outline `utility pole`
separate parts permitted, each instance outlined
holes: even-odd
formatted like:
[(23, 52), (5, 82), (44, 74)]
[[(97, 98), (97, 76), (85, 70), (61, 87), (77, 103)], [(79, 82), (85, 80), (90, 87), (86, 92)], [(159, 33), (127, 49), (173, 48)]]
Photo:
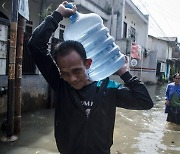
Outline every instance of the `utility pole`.
[(17, 34), (17, 29), (18, 11), (18, 1), (20, 0), (12, 0), (12, 13), (10, 25), (10, 46), (8, 64), (8, 89), (7, 106), (7, 136), (3, 138), (2, 137), (2, 141), (6, 142), (13, 141), (17, 140), (17, 138), (18, 137), (14, 136), (14, 109), (15, 91), (15, 62), (16, 52)]
[(22, 69), (23, 46), (24, 40), (25, 18), (29, 20), (29, 13), (28, 0), (21, 1), (17, 0), (12, 0), (12, 15), (10, 25), (10, 46), (8, 64), (8, 88), (7, 109), (7, 126), (6, 128), (7, 132), (7, 136), (1, 138), (2, 141), (7, 142), (13, 141), (17, 140), (18, 136), (14, 136), (19, 134), (21, 129), (21, 106), (22, 102), (21, 89)]
[(19, 14), (18, 22), (17, 39), (17, 47), (16, 56), (15, 73), (15, 99), (14, 118), (14, 132), (16, 135), (20, 133), (21, 127), (21, 107), (22, 101), (21, 88), (22, 70), (22, 66), (23, 48), (24, 37), (25, 21), (26, 21), (24, 17)]

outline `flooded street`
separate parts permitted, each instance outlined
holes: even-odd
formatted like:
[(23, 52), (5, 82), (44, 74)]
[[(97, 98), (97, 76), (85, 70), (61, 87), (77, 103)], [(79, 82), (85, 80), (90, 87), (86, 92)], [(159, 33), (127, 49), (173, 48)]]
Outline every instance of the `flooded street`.
[(124, 154), (180, 154), (180, 126), (166, 122), (167, 114), (164, 113), (164, 103), (165, 97), (164, 97), (166, 85), (150, 85), (147, 86), (151, 96), (155, 104), (155, 105), (151, 110), (145, 111), (134, 111), (119, 109), (117, 109), (116, 123), (114, 140), (114, 144), (112, 148), (112, 154), (116, 153), (116, 151), (120, 151)]
[[(150, 85), (147, 86), (151, 96), (154, 101), (155, 105), (151, 110), (145, 111), (136, 111), (120, 109), (117, 109), (116, 121), (114, 135), (114, 143), (111, 149), (111, 154), (118, 154), (118, 152), (125, 154), (180, 154), (180, 126), (166, 122), (166, 116), (167, 116), (164, 112), (164, 99), (165, 89), (166, 85)], [(38, 111), (31, 113), (27, 113), (22, 116), (22, 127), (21, 134), (16, 142), (10, 143), (6, 143), (0, 142), (0, 153), (5, 154), (57, 154), (58, 152), (56, 148), (55, 142), (53, 134), (53, 118), (54, 112), (51, 108), (51, 110), (44, 110)], [(3, 136), (2, 131), (0, 136)]]

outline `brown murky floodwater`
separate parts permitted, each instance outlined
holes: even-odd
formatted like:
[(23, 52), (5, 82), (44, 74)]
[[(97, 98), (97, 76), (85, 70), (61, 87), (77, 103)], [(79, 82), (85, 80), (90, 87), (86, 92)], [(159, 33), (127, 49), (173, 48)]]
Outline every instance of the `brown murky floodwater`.
[(180, 154), (180, 126), (170, 123), (166, 122), (166, 118), (167, 116), (164, 112), (164, 102), (165, 97), (164, 97), (166, 85), (152, 85), (147, 87), (154, 102), (155, 106), (151, 110), (145, 111), (133, 111), (121, 109), (117, 109), (116, 123), (114, 139), (114, 144), (112, 147), (112, 154), (114, 154), (118, 151), (120, 151), (124, 154)]
[[(111, 154), (119, 154), (118, 151), (124, 154), (180, 154), (180, 126), (166, 122), (166, 116), (167, 116), (164, 112), (164, 97), (165, 89), (166, 85), (159, 86), (151, 85), (152, 86), (147, 86), (151, 96), (154, 101), (155, 105), (151, 110), (145, 111), (134, 111), (121, 109), (117, 109), (116, 121), (114, 135), (114, 143), (111, 149)], [(54, 110), (39, 110), (35, 112), (23, 114), (22, 119), (22, 127), (21, 134), (16, 142), (6, 143), (0, 142), (0, 154), (58, 154), (53, 134), (53, 118)], [(2, 137), (4, 133), (0, 132), (0, 137)]]

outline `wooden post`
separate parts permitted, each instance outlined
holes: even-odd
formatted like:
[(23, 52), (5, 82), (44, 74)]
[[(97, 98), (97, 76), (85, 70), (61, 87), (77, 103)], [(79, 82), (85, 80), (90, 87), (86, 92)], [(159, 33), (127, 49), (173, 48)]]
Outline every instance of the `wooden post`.
[(17, 38), (17, 47), (16, 56), (15, 73), (15, 104), (14, 108), (15, 112), (14, 119), (14, 132), (15, 134), (19, 134), (21, 129), (21, 107), (22, 101), (21, 88), (22, 70), (22, 66), (23, 48), (24, 38), (25, 20), (23, 16), (19, 15), (18, 23)]
[(10, 26), (10, 48), (9, 52), (8, 75), (8, 89), (7, 106), (7, 141), (11, 141), (17, 139), (13, 137), (14, 131), (14, 110), (15, 86), (15, 62), (16, 52), (17, 34), (17, 29), (18, 11), (18, 0), (12, 0), (12, 14)]

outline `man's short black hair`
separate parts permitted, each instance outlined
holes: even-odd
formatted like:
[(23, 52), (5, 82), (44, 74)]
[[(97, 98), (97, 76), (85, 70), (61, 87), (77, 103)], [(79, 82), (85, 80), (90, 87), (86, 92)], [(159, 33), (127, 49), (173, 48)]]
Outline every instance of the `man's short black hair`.
[(81, 43), (77, 41), (72, 40), (68, 40), (57, 44), (54, 50), (54, 54), (55, 60), (56, 60), (58, 56), (64, 56), (69, 54), (72, 50), (72, 49), (76, 51), (79, 54), (83, 61), (85, 64), (85, 62), (87, 58), (86, 54), (85, 49)]
[(179, 73), (175, 73), (173, 76), (174, 79), (176, 76), (180, 76), (180, 74)]

